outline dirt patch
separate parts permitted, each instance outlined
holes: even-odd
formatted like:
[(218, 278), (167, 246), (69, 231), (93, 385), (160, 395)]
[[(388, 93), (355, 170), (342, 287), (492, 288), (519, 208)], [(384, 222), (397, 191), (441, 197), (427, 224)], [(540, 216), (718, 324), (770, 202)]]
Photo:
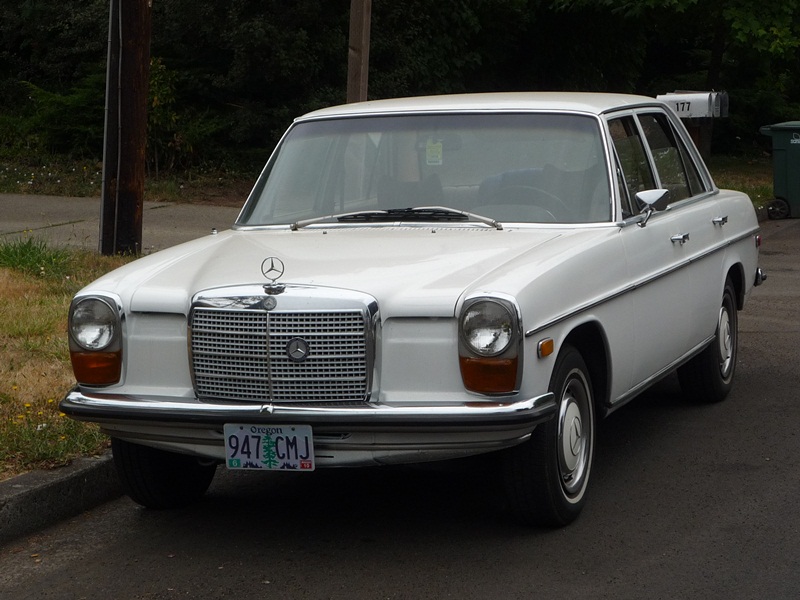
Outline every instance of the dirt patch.
[(145, 190), (145, 200), (150, 201), (169, 202), (230, 207), (241, 207), (245, 202), (253, 186), (253, 180), (232, 180), (228, 179), (220, 180), (208, 178), (185, 181), (172, 181), (150, 182)]
[(38, 282), (33, 281), (21, 274), (10, 269), (0, 268), (0, 299), (11, 301), (18, 301), (32, 295), (36, 294), (40, 288)]
[(193, 204), (208, 205), (230, 207), (241, 207), (247, 198), (252, 188), (252, 182), (235, 182), (237, 183), (227, 185), (223, 188), (203, 188), (195, 190), (189, 202)]

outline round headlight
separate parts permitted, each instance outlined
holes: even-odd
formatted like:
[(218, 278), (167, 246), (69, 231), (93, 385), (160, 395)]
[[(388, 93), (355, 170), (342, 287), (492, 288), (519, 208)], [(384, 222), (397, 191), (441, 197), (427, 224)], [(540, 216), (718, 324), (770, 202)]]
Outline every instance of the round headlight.
[(78, 302), (74, 305), (70, 319), (70, 332), (74, 341), (85, 350), (96, 351), (104, 350), (114, 341), (119, 321), (116, 310), (103, 300), (95, 298), (87, 298)]
[(491, 301), (478, 301), (467, 308), (462, 317), (461, 326), (464, 341), (471, 351), (485, 357), (496, 356), (506, 351), (514, 338), (514, 317), (508, 308), (499, 302)]

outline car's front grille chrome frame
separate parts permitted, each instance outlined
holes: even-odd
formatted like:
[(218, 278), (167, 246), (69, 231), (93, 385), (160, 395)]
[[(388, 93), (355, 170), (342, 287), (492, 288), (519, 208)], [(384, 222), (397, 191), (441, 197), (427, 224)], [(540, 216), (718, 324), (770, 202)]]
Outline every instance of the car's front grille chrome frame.
[(378, 321), (377, 302), (371, 296), (346, 290), (287, 285), (282, 294), (266, 294), (261, 286), (241, 286), (203, 291), (194, 297), (189, 318), (189, 353), (195, 392), (200, 400), (224, 400), (269, 403), (348, 403), (369, 401), (374, 363), (375, 331)]

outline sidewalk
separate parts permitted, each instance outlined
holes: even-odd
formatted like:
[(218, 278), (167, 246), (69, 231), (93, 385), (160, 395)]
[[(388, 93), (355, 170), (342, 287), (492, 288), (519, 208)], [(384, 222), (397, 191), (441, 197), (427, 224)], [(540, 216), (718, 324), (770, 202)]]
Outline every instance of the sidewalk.
[[(122, 494), (110, 455), (78, 459), (69, 466), (49, 471), (34, 471), (0, 482), (0, 546), (88, 510)], [(95, 251), (99, 248), (100, 199), (0, 194), (0, 242), (31, 236), (56, 246), (77, 247)], [(223, 230), (230, 228), (238, 214), (240, 208), (200, 205), (145, 202), (143, 214), (143, 255), (209, 234), (212, 228)]]
[[(99, 198), (85, 198), (0, 194), (0, 241), (32, 236), (54, 245), (76, 247), (94, 250), (99, 249), (101, 203)], [(145, 202), (143, 213), (143, 255), (207, 235), (214, 227), (220, 231), (230, 228), (239, 213), (239, 208), (206, 205)]]

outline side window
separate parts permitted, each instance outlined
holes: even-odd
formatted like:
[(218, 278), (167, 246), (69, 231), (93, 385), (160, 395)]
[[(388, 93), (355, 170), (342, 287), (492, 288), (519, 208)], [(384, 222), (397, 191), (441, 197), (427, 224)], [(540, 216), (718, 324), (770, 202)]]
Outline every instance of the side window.
[(653, 157), (660, 182), (661, 187), (670, 190), (670, 197), (669, 202), (675, 202), (696, 195), (704, 190), (698, 173), (694, 164), (689, 158), (688, 152), (673, 130), (666, 115), (662, 113), (646, 113), (638, 116)]
[(624, 182), (627, 198), (623, 199), (623, 212), (629, 215), (635, 214), (639, 212), (634, 199), (637, 192), (655, 188), (655, 181), (636, 123), (632, 117), (628, 116), (608, 121), (609, 128), (621, 169), (621, 177)]

